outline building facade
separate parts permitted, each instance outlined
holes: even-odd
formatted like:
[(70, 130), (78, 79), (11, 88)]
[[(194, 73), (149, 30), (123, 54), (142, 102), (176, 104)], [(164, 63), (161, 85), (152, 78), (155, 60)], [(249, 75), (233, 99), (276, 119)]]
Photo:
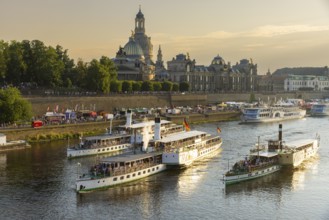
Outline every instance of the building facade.
[(284, 90), (287, 91), (309, 90), (316, 91), (321, 91), (328, 90), (329, 88), (329, 80), (328, 76), (324, 76), (304, 75), (289, 75), (284, 81)]
[(218, 55), (214, 57), (209, 66), (197, 65), (195, 59), (192, 60), (189, 55), (179, 54), (174, 58), (167, 62), (169, 77), (171, 81), (179, 83), (181, 82), (185, 82), (189, 83), (191, 91), (202, 91), (215, 92), (234, 91), (245, 92), (254, 91), (257, 87), (257, 64), (254, 64), (248, 60), (244, 59), (232, 67), (230, 62), (226, 64), (225, 60)]

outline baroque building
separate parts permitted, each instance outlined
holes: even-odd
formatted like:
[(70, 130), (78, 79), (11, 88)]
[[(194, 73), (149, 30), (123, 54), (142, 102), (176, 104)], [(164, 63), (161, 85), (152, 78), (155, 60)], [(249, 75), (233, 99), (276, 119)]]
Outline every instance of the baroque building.
[(124, 47), (120, 46), (115, 58), (113, 60), (117, 67), (118, 77), (119, 80), (130, 80), (141, 81), (150, 80), (154, 79), (155, 71), (155, 65), (152, 59), (153, 55), (153, 46), (151, 42), (151, 38), (145, 34), (145, 19), (143, 13), (141, 12), (141, 8), (139, 8), (139, 11), (136, 16), (135, 21), (135, 30), (129, 38), (129, 40)]
[(235, 91), (243, 92), (250, 91), (255, 91), (257, 88), (257, 64), (253, 64), (252, 59), (249, 63), (249, 60), (243, 59), (235, 65), (231, 66), (230, 62), (226, 63), (224, 59), (218, 55), (214, 57), (209, 66), (197, 65), (195, 59), (192, 60), (189, 55), (179, 54), (174, 58), (167, 62), (168, 66), (169, 78), (174, 82), (180, 83), (181, 82), (185, 82), (189, 83), (191, 91), (205, 91), (212, 92)]

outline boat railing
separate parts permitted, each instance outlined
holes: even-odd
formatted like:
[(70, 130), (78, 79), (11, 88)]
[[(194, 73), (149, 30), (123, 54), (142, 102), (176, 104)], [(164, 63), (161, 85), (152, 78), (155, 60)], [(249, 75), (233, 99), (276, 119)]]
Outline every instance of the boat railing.
[(116, 167), (112, 168), (110, 167), (106, 170), (107, 169), (101, 170), (103, 169), (96, 170), (94, 169), (90, 171), (89, 175), (83, 174), (85, 175), (80, 176), (80, 179), (90, 179), (88, 178), (95, 179), (99, 179), (107, 177), (124, 175), (127, 174), (135, 172), (141, 170), (149, 168), (156, 165), (161, 164), (160, 162), (148, 162), (150, 163), (141, 164), (130, 167)]
[[(204, 141), (203, 141), (200, 143), (187, 142), (182, 145), (178, 146), (178, 148), (175, 147), (166, 149), (164, 152), (168, 153), (173, 152), (177, 153), (181, 152), (190, 151), (192, 149), (201, 149), (205, 147), (205, 146), (209, 147), (213, 146), (222, 142), (222, 139), (220, 138), (215, 141), (211, 142), (210, 142), (206, 145)], [(207, 141), (212, 140), (210, 139), (208, 139)], [(217, 138), (212, 138), (212, 139), (216, 139)]]
[(236, 168), (230, 170), (224, 175), (229, 176), (240, 175), (250, 173), (257, 170), (265, 168), (272, 166), (279, 163), (277, 162), (279, 161), (270, 161), (268, 162), (262, 162), (257, 165), (246, 165), (240, 166)]

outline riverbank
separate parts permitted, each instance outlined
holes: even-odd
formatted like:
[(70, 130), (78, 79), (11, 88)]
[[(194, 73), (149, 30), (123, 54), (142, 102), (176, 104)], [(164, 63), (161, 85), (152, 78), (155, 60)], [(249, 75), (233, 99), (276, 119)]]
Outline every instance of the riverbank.
[[(104, 121), (100, 122), (93, 122), (74, 124), (66, 124), (47, 126), (42, 127), (38, 128), (29, 128), (5, 129), (1, 130), (1, 133), (4, 133), (7, 137), (8, 140), (25, 140), (30, 143), (37, 142), (50, 141), (70, 139), (77, 139), (81, 136), (89, 136), (101, 134), (104, 134), (110, 126), (110, 121)], [(240, 112), (234, 111), (224, 111), (222, 112), (215, 112), (203, 114), (192, 114), (170, 115), (165, 115), (161, 117), (164, 119), (169, 120), (177, 124), (181, 124), (186, 117), (190, 124), (196, 124), (210, 122), (230, 121), (239, 119)], [(114, 127), (125, 124), (125, 120), (113, 120), (112, 127)], [(154, 120), (151, 117), (147, 120)]]

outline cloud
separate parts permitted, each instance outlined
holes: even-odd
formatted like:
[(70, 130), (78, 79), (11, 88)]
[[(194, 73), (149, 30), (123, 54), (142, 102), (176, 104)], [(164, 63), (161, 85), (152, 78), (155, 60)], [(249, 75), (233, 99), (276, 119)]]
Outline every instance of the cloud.
[(267, 26), (262, 26), (250, 31), (251, 32), (246, 32), (245, 36), (254, 37), (273, 37), (283, 35), (298, 33), (314, 32), (327, 31), (329, 30), (329, 26), (320, 26), (300, 25), (286, 25), (282, 26), (274, 25), (265, 25)]

